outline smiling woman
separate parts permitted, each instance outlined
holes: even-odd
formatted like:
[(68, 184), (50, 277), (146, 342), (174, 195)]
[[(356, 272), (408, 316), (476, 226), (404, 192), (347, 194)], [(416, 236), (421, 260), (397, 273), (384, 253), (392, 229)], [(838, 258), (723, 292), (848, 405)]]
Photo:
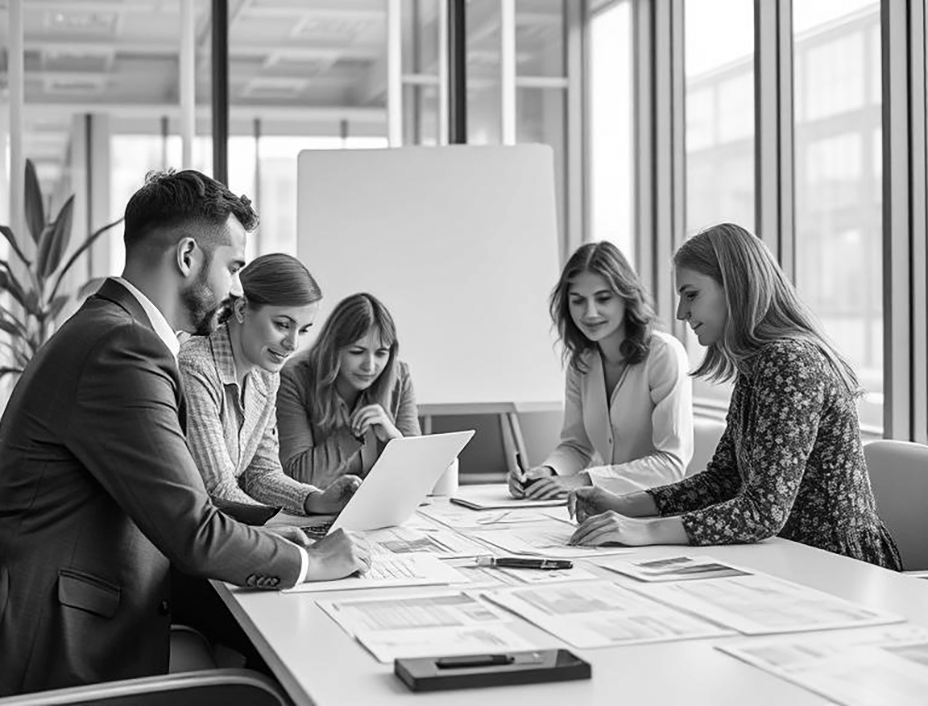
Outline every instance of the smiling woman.
[(550, 312), (559, 333), (568, 365), (564, 424), (559, 445), (539, 467), (510, 473), (509, 486), (512, 496), (542, 499), (564, 497), (570, 489), (591, 484), (622, 493), (680, 480), (693, 452), (692, 400), (685, 351), (673, 336), (653, 330), (654, 314), (642, 284), (618, 248), (606, 241), (582, 245), (569, 259), (551, 296)]
[(188, 442), (212, 498), (249, 504), (261, 503), (281, 507), (293, 513), (321, 513), (338, 511), (351, 494), (344, 492), (348, 486), (356, 487), (357, 479), (345, 478), (323, 490), (286, 477), (279, 462), (276, 411), (276, 397), (282, 365), (296, 349), (299, 338), (312, 326), (322, 294), (314, 278), (297, 259), (283, 253), (260, 256), (239, 272), (243, 293), (233, 296), (220, 314), (220, 324), (211, 335), (193, 337), (183, 344), (178, 360), (188, 402)]

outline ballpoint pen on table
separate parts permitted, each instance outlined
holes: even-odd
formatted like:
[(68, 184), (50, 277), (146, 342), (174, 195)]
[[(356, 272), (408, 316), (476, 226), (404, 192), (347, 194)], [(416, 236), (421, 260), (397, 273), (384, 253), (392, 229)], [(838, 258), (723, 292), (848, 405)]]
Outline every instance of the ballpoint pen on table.
[(476, 566), (504, 568), (518, 568), (548, 570), (561, 570), (573, 568), (573, 563), (569, 560), (534, 557), (503, 557), (481, 556), (476, 558)]

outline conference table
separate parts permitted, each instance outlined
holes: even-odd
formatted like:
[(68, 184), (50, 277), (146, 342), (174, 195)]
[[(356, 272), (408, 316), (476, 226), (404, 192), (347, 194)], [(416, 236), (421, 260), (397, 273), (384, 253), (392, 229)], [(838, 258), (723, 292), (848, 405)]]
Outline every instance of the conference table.
[[(317, 600), (400, 596), (424, 592), (424, 587), (391, 588), (313, 593), (290, 593), (237, 589), (215, 581), (214, 587), (295, 703), (325, 706), (350, 704), (471, 706), (476, 700), (483, 706), (523, 704), (621, 705), (628, 704), (678, 704), (714, 706), (773, 705), (809, 706), (833, 703), (828, 699), (721, 652), (716, 646), (727, 641), (759, 640), (742, 635), (581, 650), (560, 642), (556, 637), (525, 621), (519, 621), (519, 633), (545, 647), (566, 647), (593, 665), (591, 680), (421, 693), (412, 693), (393, 673), (393, 664), (380, 663), (315, 604)], [(928, 626), (928, 580), (908, 576), (775, 537), (757, 544), (703, 547), (656, 546), (637, 549), (630, 557), (636, 560), (682, 555), (708, 555), (720, 561), (778, 577), (841, 597), (870, 608), (900, 615), (915, 625)], [(620, 577), (584, 559), (575, 563), (613, 581)], [(429, 498), (431, 512), (440, 513), (451, 507), (446, 498)], [(456, 593), (467, 586), (429, 587), (429, 591)], [(847, 632), (873, 631), (879, 628), (866, 627)]]

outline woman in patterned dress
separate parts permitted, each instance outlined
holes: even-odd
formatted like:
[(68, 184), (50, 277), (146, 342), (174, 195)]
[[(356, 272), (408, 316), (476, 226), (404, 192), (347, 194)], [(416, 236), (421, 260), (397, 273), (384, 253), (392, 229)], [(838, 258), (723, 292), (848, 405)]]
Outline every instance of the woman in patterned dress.
[(676, 483), (619, 496), (597, 488), (577, 488), (568, 501), (580, 524), (570, 542), (588, 545), (615, 543), (630, 545), (667, 544), (708, 545), (757, 542), (775, 535), (892, 569), (902, 569), (895, 543), (878, 517), (862, 450), (856, 404), (860, 389), (854, 371), (824, 336), (820, 326), (763, 243), (738, 225), (720, 224), (702, 232), (680, 247), (673, 258), (680, 301), (676, 318), (688, 322), (708, 352), (694, 374), (715, 381), (735, 380), (725, 431), (706, 470)]

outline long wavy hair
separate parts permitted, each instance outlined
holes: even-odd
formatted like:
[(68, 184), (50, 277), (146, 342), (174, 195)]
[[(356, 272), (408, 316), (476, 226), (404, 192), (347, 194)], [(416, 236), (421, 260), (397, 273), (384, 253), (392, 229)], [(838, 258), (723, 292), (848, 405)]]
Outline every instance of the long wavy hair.
[(827, 338), (818, 320), (799, 295), (764, 243), (744, 228), (730, 223), (722, 223), (704, 230), (684, 243), (674, 254), (674, 265), (710, 277), (723, 289), (728, 309), (728, 318), (723, 334), (718, 341), (708, 346), (704, 359), (693, 374), (715, 382), (732, 380), (739, 371), (750, 373), (753, 358), (765, 345), (783, 339), (792, 339), (810, 342), (820, 350), (850, 393), (855, 396), (862, 392), (856, 374)]
[(359, 293), (348, 296), (337, 304), (323, 325), (308, 354), (308, 360), (312, 374), (311, 394), (312, 418), (317, 428), (324, 434), (328, 434), (347, 421), (340, 412), (336, 383), (340, 370), (340, 353), (371, 332), (376, 332), (382, 344), (389, 349), (388, 361), (381, 373), (366, 392), (370, 402), (379, 404), (386, 409), (387, 397), (394, 383), (399, 344), (393, 319), (386, 307), (375, 297), (367, 293)]
[(322, 292), (317, 282), (301, 261), (291, 255), (280, 253), (273, 253), (257, 257), (239, 272), (239, 278), (242, 288), (242, 295), (232, 295), (224, 302), (217, 315), (217, 320), (220, 324), (228, 322), (233, 312), (235, 302), (243, 295), (248, 307), (254, 310), (266, 305), (275, 306), (303, 306), (317, 302), (322, 298)]
[(647, 357), (655, 315), (649, 296), (644, 287), (624, 256), (614, 244), (605, 241), (584, 244), (575, 251), (564, 267), (559, 280), (550, 296), (549, 308), (551, 317), (563, 345), (563, 357), (574, 370), (585, 374), (589, 367), (584, 359), (587, 352), (597, 347), (596, 343), (589, 340), (576, 325), (570, 313), (569, 290), (571, 281), (580, 274), (588, 272), (601, 276), (616, 295), (622, 298), (625, 304), (624, 323), (625, 338), (620, 345), (620, 352), (629, 365), (640, 363)]

